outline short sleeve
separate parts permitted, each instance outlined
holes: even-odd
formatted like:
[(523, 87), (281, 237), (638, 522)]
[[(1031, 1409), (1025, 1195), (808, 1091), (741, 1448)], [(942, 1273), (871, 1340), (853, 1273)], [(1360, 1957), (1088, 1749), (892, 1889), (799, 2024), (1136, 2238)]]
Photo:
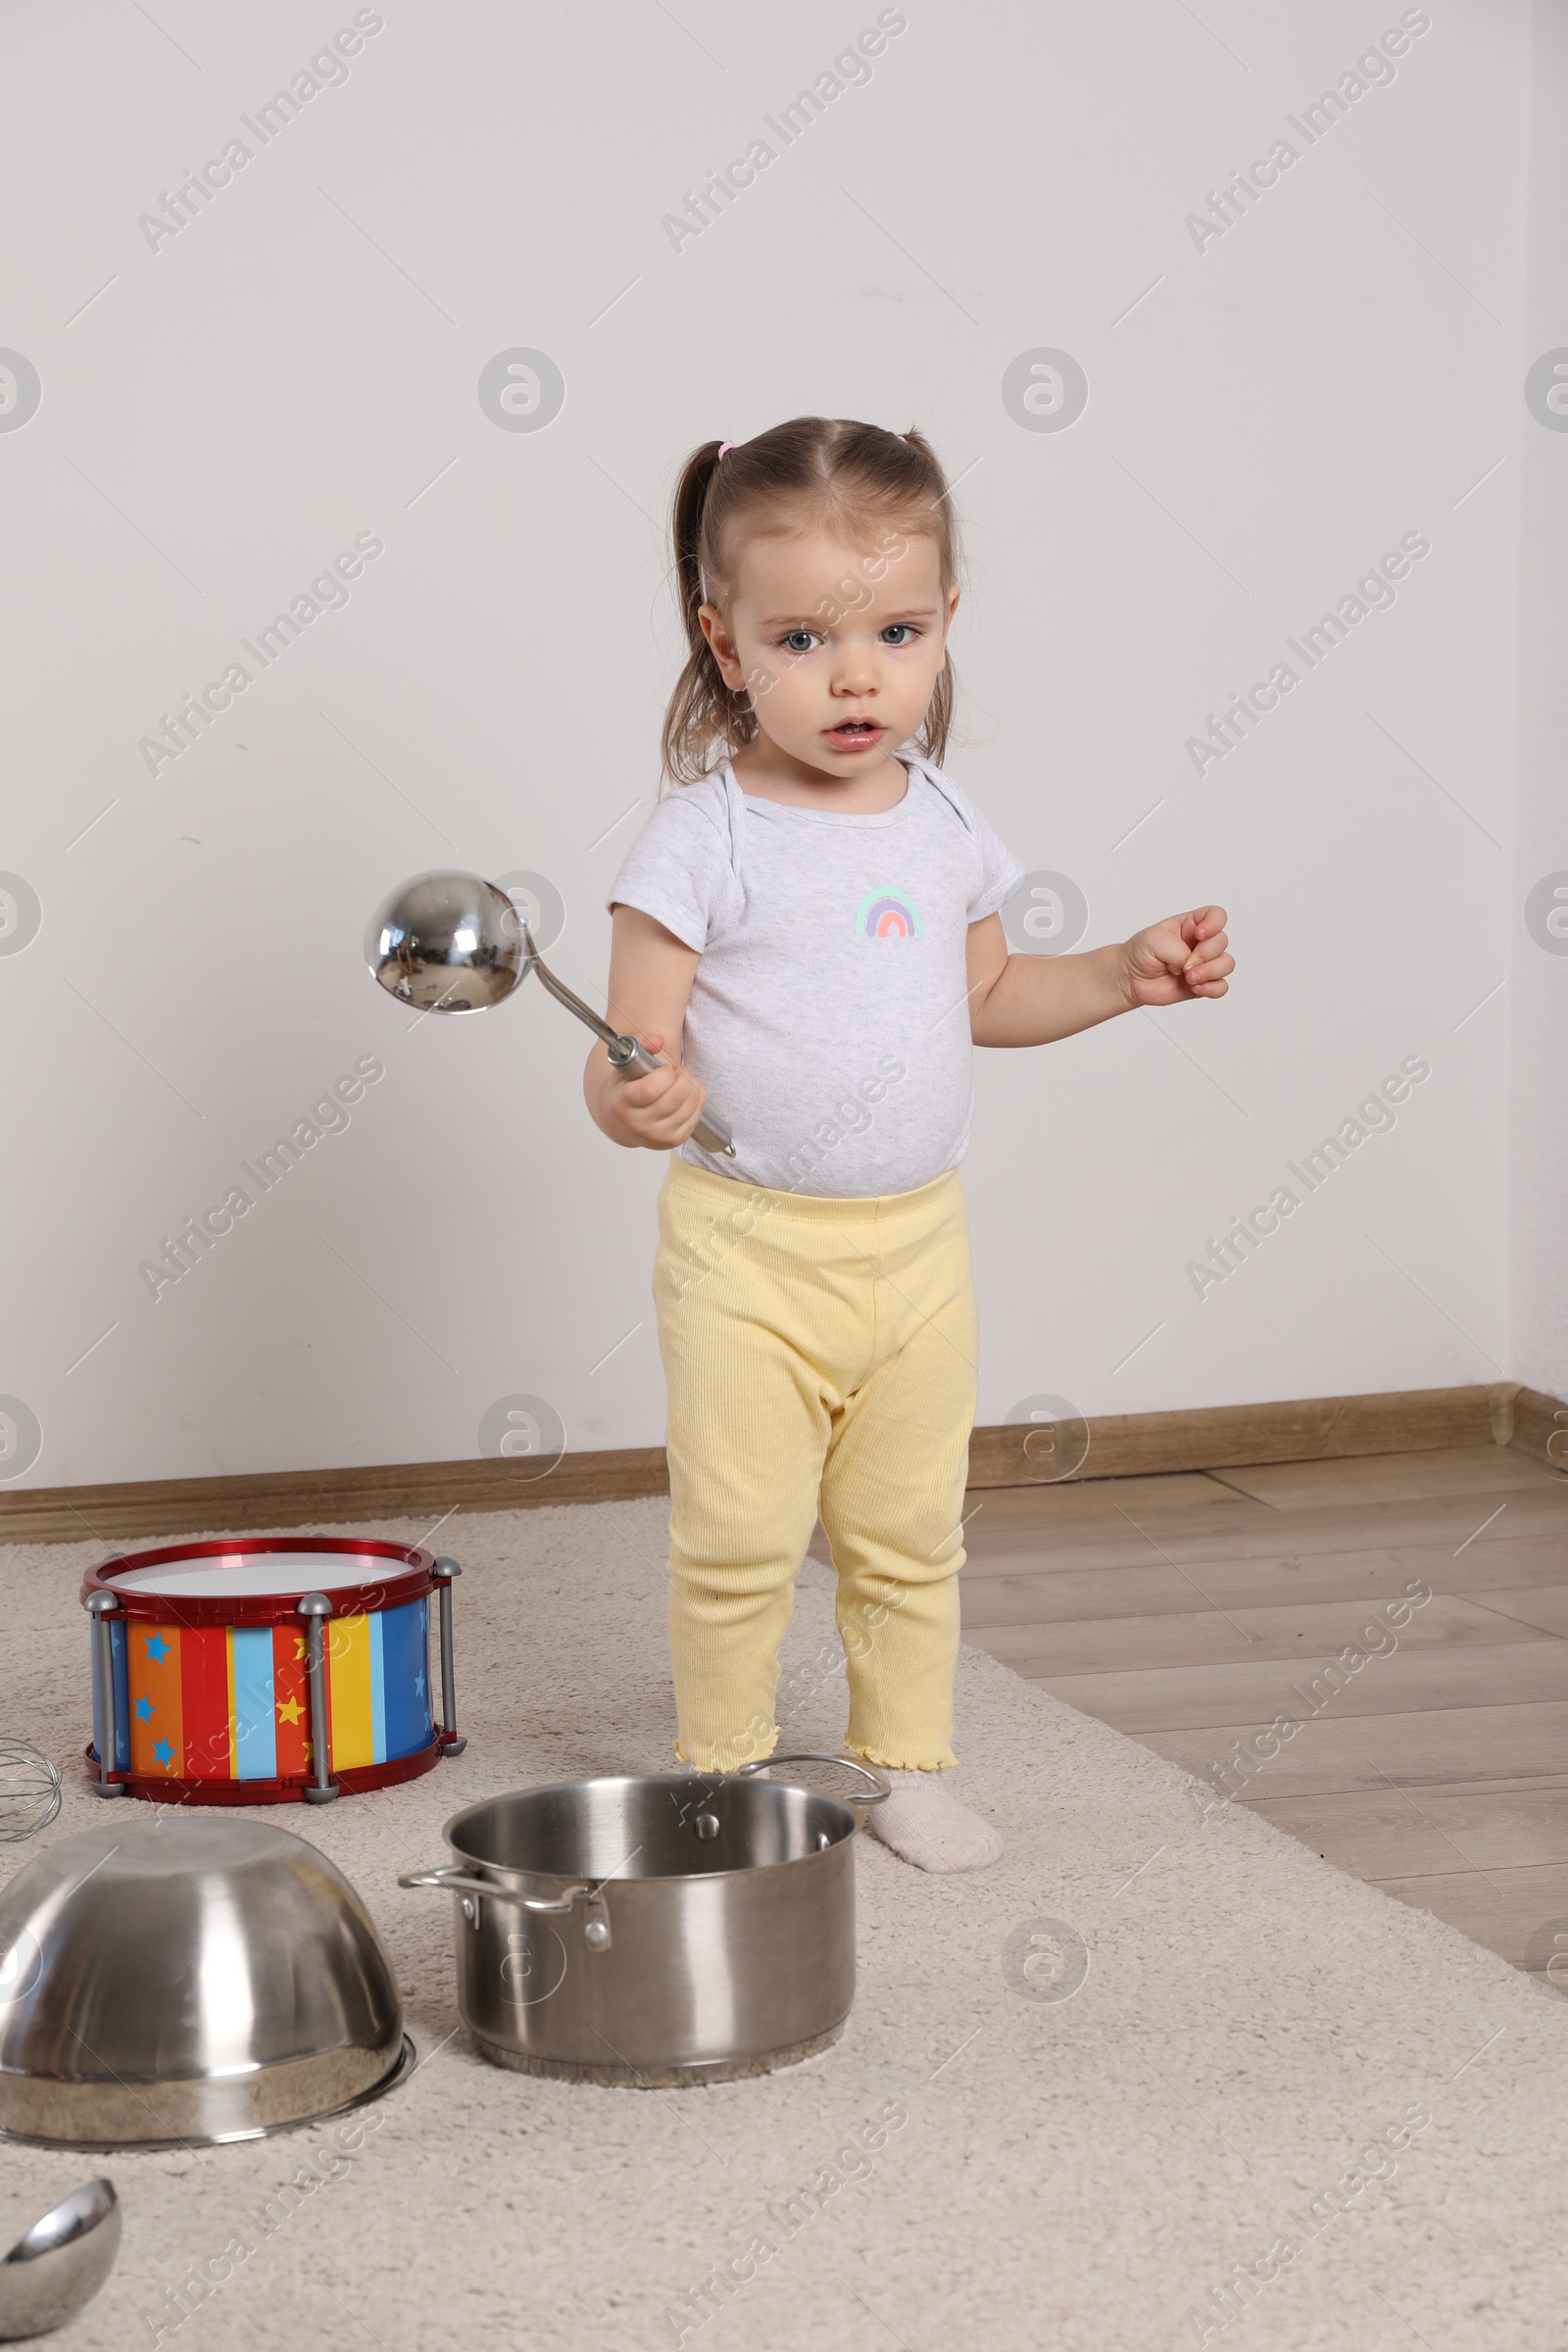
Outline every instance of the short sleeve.
[(966, 918), (971, 925), (997, 911), (1014, 895), (1026, 877), (1027, 869), (1003, 842), (964, 791), (931, 762), (923, 762), (928, 781), (949, 804), (970, 835), (980, 858), (979, 885), (967, 904)]
[(979, 892), (969, 905), (967, 919), (972, 924), (999, 910), (1014, 894), (1025, 879), (1027, 869), (1000, 838), (984, 817), (971, 806), (976, 844), (980, 852), (982, 870)]
[(706, 785), (683, 787), (659, 803), (629, 850), (605, 903), (609, 908), (619, 903), (635, 906), (654, 917), (685, 945), (701, 954), (706, 950), (726, 909), (732, 875), (727, 827)]

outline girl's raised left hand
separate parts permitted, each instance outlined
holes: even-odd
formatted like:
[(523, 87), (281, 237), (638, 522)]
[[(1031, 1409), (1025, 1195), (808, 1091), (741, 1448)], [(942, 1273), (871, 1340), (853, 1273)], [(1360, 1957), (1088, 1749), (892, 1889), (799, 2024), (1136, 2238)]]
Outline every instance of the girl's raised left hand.
[(1199, 998), (1217, 998), (1227, 993), (1227, 975), (1234, 970), (1234, 959), (1228, 952), (1225, 909), (1212, 906), (1167, 918), (1138, 933), (1121, 948), (1121, 984), (1131, 1005), (1165, 1006)]

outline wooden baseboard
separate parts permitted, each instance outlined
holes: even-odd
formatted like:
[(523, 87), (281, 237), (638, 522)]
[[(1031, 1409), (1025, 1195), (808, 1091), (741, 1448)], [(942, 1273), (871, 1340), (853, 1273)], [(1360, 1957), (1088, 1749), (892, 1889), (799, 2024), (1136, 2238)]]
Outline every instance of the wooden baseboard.
[[(977, 1427), (971, 1442), (969, 1483), (974, 1488), (1200, 1471), (1225, 1467), (1490, 1443), (1514, 1444), (1545, 1460), (1547, 1440), (1559, 1436), (1558, 1454), (1568, 1458), (1568, 1407), (1536, 1392), (1503, 1384), (1110, 1416), (1076, 1424)], [(397, 1517), (428, 1518), (436, 1532), (456, 1514), (621, 1499), (668, 1493), (663, 1449), (653, 1447), (567, 1453), (543, 1475), (529, 1475), (527, 1463), (465, 1460), (0, 1492), (0, 1543), (96, 1541), (113, 1550), (135, 1539), (208, 1531), (279, 1530)]]
[(607, 1501), (668, 1493), (662, 1447), (567, 1453), (542, 1476), (527, 1477), (525, 1465), (483, 1459), (250, 1474), (0, 1493), (0, 1542), (73, 1542), (95, 1539), (117, 1549), (128, 1539), (215, 1531), (280, 1530), (384, 1518), (426, 1518), (438, 1529), (452, 1513), (497, 1511), (536, 1505)]
[(1520, 1387), (1513, 1399), (1509, 1443), (1556, 1470), (1568, 1473), (1568, 1404), (1550, 1395)]
[(1073, 1462), (1065, 1475), (1079, 1479), (1180, 1473), (1246, 1465), (1509, 1442), (1514, 1383), (1437, 1389), (1104, 1417), (1062, 1427), (1061, 1451), (1053, 1461), (1051, 1434), (1017, 1425), (976, 1429), (971, 1446), (969, 1484), (974, 1487), (1021, 1485), (1061, 1474), (1061, 1463)]

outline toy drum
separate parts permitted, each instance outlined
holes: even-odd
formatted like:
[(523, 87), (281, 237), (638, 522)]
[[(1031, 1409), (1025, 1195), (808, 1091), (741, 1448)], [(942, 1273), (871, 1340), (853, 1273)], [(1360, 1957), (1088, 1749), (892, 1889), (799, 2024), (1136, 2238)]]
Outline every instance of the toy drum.
[[(97, 1793), (202, 1803), (320, 1802), (416, 1777), (466, 1744), (457, 1732), (452, 1635), (452, 1580), (462, 1572), (456, 1560), (386, 1543), (317, 1536), (185, 1544), (109, 1558), (85, 1576), (80, 1596), (92, 1620), (93, 1742), (86, 1754)], [(433, 1720), (429, 1669), (429, 1600), (438, 1598), (444, 1726)]]

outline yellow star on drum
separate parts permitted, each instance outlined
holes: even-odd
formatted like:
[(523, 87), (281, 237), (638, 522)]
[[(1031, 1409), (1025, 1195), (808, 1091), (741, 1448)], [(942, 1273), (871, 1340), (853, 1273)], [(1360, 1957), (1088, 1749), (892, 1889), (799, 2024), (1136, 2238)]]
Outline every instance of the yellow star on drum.
[(298, 1698), (292, 1696), (277, 1703), (276, 1711), (279, 1720), (290, 1725), (298, 1722), (304, 1711)]

